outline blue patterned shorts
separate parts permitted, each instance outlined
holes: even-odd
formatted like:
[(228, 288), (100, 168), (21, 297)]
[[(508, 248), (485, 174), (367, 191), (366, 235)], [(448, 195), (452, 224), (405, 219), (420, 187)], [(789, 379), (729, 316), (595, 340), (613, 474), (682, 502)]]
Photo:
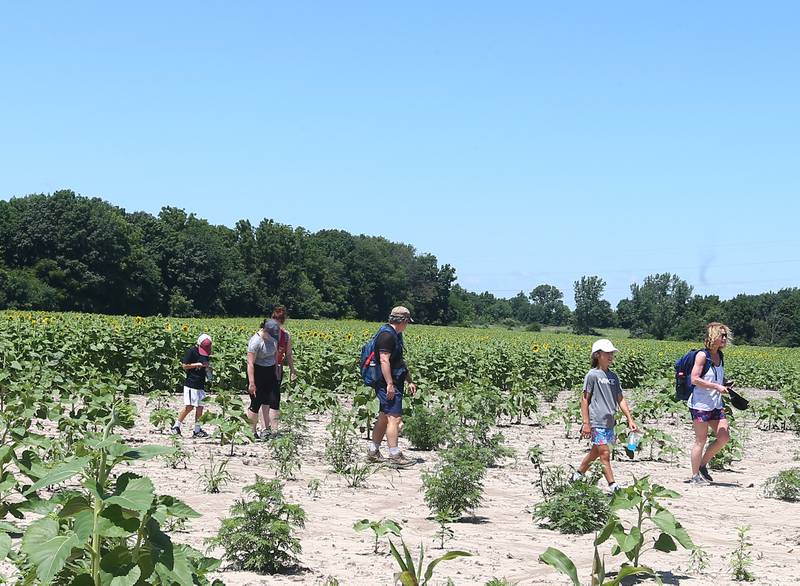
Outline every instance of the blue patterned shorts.
[(601, 445), (614, 444), (616, 437), (613, 428), (599, 427), (591, 427), (591, 439), (592, 445)]
[(702, 422), (717, 421), (726, 419), (726, 414), (724, 409), (714, 409), (709, 411), (693, 409), (689, 408), (693, 421)]

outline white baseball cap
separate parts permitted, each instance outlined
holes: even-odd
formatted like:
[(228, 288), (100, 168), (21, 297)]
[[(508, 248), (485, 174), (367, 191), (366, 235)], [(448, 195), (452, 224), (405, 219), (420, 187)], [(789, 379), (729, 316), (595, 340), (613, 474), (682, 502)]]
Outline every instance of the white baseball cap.
[(610, 340), (606, 339), (600, 339), (593, 343), (591, 351), (593, 355), (596, 351), (613, 352), (618, 352), (618, 349), (612, 344)]

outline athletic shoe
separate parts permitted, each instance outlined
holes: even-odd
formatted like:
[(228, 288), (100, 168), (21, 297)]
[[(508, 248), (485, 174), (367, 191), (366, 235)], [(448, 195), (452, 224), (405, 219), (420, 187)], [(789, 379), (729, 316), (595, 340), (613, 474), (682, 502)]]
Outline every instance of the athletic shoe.
[(713, 479), (709, 473), (707, 467), (705, 466), (700, 466), (699, 468), (699, 472), (702, 477), (709, 482), (713, 482)]
[(695, 474), (689, 481), (689, 485), (700, 486), (704, 486), (710, 483), (700, 474)]
[(171, 432), (173, 435), (180, 436), (182, 435), (180, 427), (174, 427), (174, 425), (171, 429)]
[(412, 466), (415, 462), (406, 458), (404, 454), (401, 452), (394, 455), (390, 454), (387, 459), (387, 462), (392, 466), (398, 468), (406, 468)]
[(622, 488), (618, 483), (615, 482), (609, 485), (609, 494), (612, 495), (612, 496)]
[(571, 478), (571, 482), (576, 482), (580, 481), (584, 479), (584, 475), (580, 472), (576, 470), (572, 475)]
[(368, 450), (367, 459), (370, 462), (378, 463), (384, 461), (384, 458), (380, 451), (381, 450)]
[(271, 431), (267, 429), (265, 429), (258, 432), (257, 432), (256, 436), (258, 440), (264, 441), (268, 441), (271, 437)]
[(192, 437), (195, 438), (205, 438), (210, 437), (208, 433), (202, 429), (194, 431), (193, 432)]

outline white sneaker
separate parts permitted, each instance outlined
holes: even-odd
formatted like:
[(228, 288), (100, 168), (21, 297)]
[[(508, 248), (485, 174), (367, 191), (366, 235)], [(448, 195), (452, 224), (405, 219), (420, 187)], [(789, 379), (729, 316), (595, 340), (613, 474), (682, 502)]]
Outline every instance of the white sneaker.
[(615, 493), (622, 489), (622, 487), (617, 483), (615, 482), (609, 485), (609, 494), (613, 496)]
[(689, 485), (700, 486), (708, 485), (709, 483), (702, 475), (698, 473), (689, 480)]
[(584, 479), (584, 475), (580, 472), (576, 470), (572, 475), (571, 478), (571, 482), (576, 482), (580, 481)]

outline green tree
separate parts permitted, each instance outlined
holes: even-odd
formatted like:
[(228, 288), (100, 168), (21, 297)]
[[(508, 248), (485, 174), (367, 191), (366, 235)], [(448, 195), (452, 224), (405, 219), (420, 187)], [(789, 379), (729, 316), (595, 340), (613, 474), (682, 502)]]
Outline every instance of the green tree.
[(532, 306), (531, 309), (531, 320), (542, 324), (553, 325), (563, 325), (569, 322), (570, 316), (570, 311), (563, 301), (563, 294), (557, 287), (547, 284), (537, 285), (529, 294)]
[(678, 276), (668, 273), (646, 276), (641, 286), (634, 282), (631, 286), (631, 297), (630, 310), (633, 315), (633, 324), (630, 325), (632, 332), (639, 335), (646, 334), (659, 339), (666, 339), (685, 313), (692, 291), (692, 287)]
[(604, 280), (597, 276), (583, 276), (580, 280), (574, 282), (574, 295), (576, 307), (573, 316), (573, 327), (576, 333), (592, 333), (597, 327), (607, 327), (613, 323), (613, 312), (608, 301), (602, 299), (606, 284)]

